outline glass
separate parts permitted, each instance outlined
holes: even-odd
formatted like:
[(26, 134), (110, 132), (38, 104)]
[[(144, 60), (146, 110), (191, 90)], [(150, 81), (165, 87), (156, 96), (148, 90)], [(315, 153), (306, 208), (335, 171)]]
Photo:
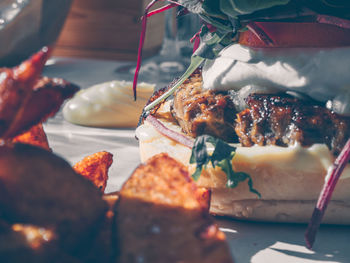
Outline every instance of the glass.
[(46, 45), (52, 45), (58, 36), (70, 7), (72, 0), (62, 0), (58, 1), (46, 0), (39, 1), (31, 0), (0, 0), (0, 66), (12, 66), (16, 65)]
[(7, 24), (13, 21), (16, 17), (28, 3), (30, 1), (28, 0), (4, 0), (4, 1), (0, 3), (0, 30), (4, 28)]

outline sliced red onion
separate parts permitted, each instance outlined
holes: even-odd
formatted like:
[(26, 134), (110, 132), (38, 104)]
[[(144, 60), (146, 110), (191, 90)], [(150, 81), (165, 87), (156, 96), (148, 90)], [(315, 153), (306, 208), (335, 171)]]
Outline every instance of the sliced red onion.
[(158, 119), (151, 115), (149, 115), (146, 119), (158, 132), (171, 139), (187, 147), (192, 149), (192, 148), (194, 144), (192, 139), (180, 133), (175, 131), (168, 128), (158, 120)]
[(331, 168), (328, 172), (325, 183), (321, 192), (317, 203), (306, 231), (305, 234), (305, 239), (307, 247), (311, 249), (313, 245), (315, 240), (316, 234), (320, 225), (325, 212), (334, 190), (339, 178), (350, 159), (350, 139), (349, 139), (341, 152)]

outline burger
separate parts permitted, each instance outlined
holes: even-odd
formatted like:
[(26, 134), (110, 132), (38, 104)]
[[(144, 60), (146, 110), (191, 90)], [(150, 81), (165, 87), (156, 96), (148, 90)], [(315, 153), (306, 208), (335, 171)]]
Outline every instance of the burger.
[[(330, 169), (350, 136), (350, 2), (334, 0), (270, 0), (260, 1), (234, 0), (172, 0), (170, 5), (179, 5), (187, 11), (196, 13), (202, 18), (203, 26), (197, 35), (196, 48), (191, 59), (191, 64), (186, 72), (167, 87), (154, 93), (144, 111), (141, 124), (136, 130), (142, 162), (159, 152), (165, 152), (187, 165), (198, 185), (212, 190), (210, 210), (213, 214), (249, 220), (280, 222), (308, 222)], [(346, 164), (328, 206), (323, 223), (350, 224), (350, 165)]]

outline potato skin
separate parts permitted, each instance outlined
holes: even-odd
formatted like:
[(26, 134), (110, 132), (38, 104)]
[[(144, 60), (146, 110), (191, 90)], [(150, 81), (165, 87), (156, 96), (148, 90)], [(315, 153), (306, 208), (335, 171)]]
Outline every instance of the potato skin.
[(96, 230), (104, 218), (107, 208), (106, 202), (102, 199), (101, 194), (92, 183), (80, 175), (76, 174), (68, 162), (46, 150), (34, 146), (23, 144), (15, 144), (13, 145), (0, 147), (0, 205), (2, 208), (0, 212), (0, 218), (11, 224), (15, 223), (32, 224), (45, 227), (54, 228), (59, 236), (62, 246), (70, 250), (75, 250), (77, 245), (81, 246), (81, 240), (89, 241), (95, 234)]

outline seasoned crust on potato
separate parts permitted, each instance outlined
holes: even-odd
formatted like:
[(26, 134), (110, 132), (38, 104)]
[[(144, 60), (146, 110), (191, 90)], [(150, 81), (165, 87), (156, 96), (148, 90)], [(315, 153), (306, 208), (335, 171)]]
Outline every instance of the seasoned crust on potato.
[(27, 130), (32, 126), (36, 124), (44, 121), (49, 117), (53, 116), (59, 109), (64, 100), (73, 96), (78, 90), (78, 86), (58, 78), (51, 79), (46, 77), (40, 77), (41, 72), (50, 54), (50, 50), (45, 48), (40, 51), (16, 67), (12, 68), (0, 68), (1, 77), (0, 82), (0, 137), (3, 139), (9, 139)]
[(109, 167), (112, 165), (113, 160), (113, 156), (110, 152), (102, 151), (87, 156), (73, 166), (73, 169), (79, 174), (83, 176), (93, 182), (95, 186), (101, 190), (101, 192), (104, 192), (107, 184)]
[(159, 154), (137, 168), (122, 188), (120, 192), (120, 199), (117, 206), (117, 239), (119, 246), (119, 253), (118, 262), (150, 262), (154, 263), (161, 262), (232, 262), (224, 235), (213, 222), (208, 213), (208, 193), (197, 187), (189, 176), (186, 167), (166, 154)]
[(123, 186), (120, 192), (121, 196), (125, 196), (140, 199), (157, 204), (182, 207), (188, 209), (208, 209), (208, 200), (203, 200), (202, 192), (195, 184), (190, 177), (186, 167), (167, 155), (168, 154), (162, 154), (151, 159), (145, 164), (141, 164), (134, 172), (127, 182)]
[(45, 131), (44, 131), (42, 123), (40, 123), (34, 126), (33, 126), (27, 131), (17, 136), (12, 139), (12, 142), (16, 143), (17, 142), (34, 145), (40, 147), (49, 151), (51, 151)]

